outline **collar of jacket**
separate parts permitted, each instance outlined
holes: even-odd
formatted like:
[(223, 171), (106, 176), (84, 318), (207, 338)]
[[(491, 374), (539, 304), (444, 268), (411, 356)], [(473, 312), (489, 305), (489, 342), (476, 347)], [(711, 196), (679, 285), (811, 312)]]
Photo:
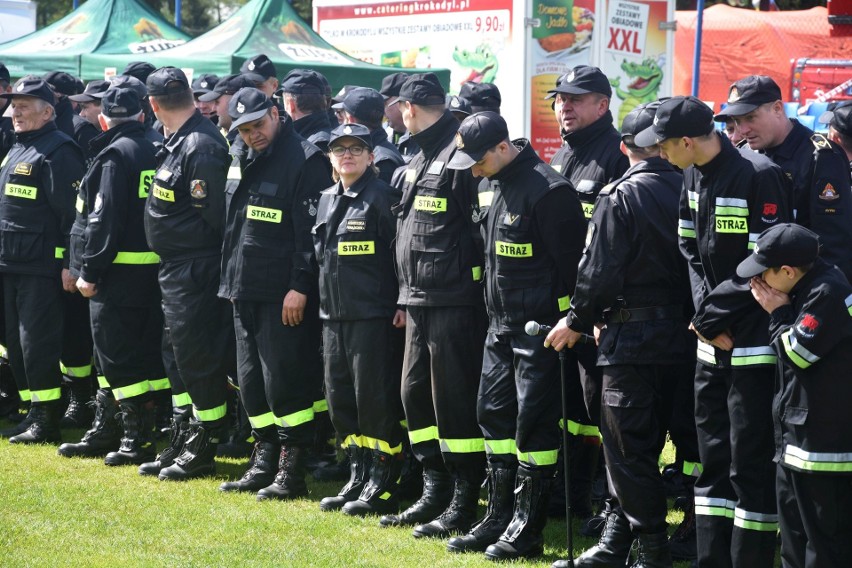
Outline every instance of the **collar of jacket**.
[(196, 130), (199, 123), (203, 120), (207, 120), (200, 112), (200, 111), (196, 109), (193, 115), (186, 121), (181, 126), (178, 130), (165, 139), (164, 144), (164, 148), (172, 154), (188, 135)]
[(739, 155), (739, 150), (735, 148), (728, 138), (720, 132), (715, 133), (721, 144), (721, 150), (715, 157), (705, 164), (700, 166), (696, 165), (696, 169), (700, 172), (705, 179), (710, 179), (726, 170), (726, 166), (731, 158), (734, 154)]
[(781, 144), (772, 148), (768, 148), (763, 152), (769, 157), (774, 160), (775, 156), (785, 159), (791, 159), (795, 156), (796, 150), (800, 144), (803, 138), (809, 139), (813, 133), (806, 127), (797, 120), (793, 119), (788, 119), (793, 123), (793, 127)]
[(293, 121), (286, 113), (279, 116), (279, 123), (277, 132), (275, 138), (267, 148), (260, 152), (256, 152), (243, 142), (242, 138), (239, 136), (231, 146), (230, 153), (234, 156), (240, 159), (241, 162), (251, 162), (260, 157), (268, 155), (272, 153), (283, 137), (294, 134)]
[(292, 121), (293, 129), (302, 136), (306, 138), (315, 133), (321, 131), (331, 131), (331, 124), (327, 113), (323, 111), (318, 111)]
[(613, 128), (613, 118), (611, 111), (607, 110), (605, 114), (588, 126), (579, 130), (571, 132), (562, 131), (562, 137), (566, 144), (572, 147), (580, 147), (589, 143), (611, 128)]
[(142, 123), (135, 121), (118, 124), (108, 130), (100, 133), (91, 140), (89, 144), (94, 153), (99, 153), (108, 146), (116, 139), (123, 136), (135, 135), (144, 136), (145, 131), (145, 127)]
[(334, 185), (327, 189), (322, 191), (323, 194), (336, 195), (340, 195), (352, 198), (357, 197), (367, 184), (375, 178), (375, 174), (372, 168), (368, 167), (360, 178), (351, 186), (344, 191), (340, 180)]
[(489, 179), (492, 181), (497, 181), (503, 183), (509, 180), (515, 176), (524, 172), (529, 171), (540, 159), (526, 139), (518, 139), (511, 142), (519, 150), (519, 154), (509, 163)]
[(424, 130), (411, 136), (420, 147), (426, 156), (434, 155), (445, 147), (449, 129), (454, 134), (457, 132), (459, 124), (457, 120), (450, 112), (445, 110), (445, 111), (438, 121)]
[(676, 171), (674, 167), (669, 162), (658, 156), (651, 156), (633, 165), (623, 174), (622, 179), (626, 178), (636, 173), (647, 172)]
[(65, 96), (61, 96), (58, 102), (54, 104), (55, 113), (56, 117), (61, 117), (68, 113), (73, 113), (73, 108), (69, 99)]
[(18, 133), (16, 133), (16, 140), (23, 144), (27, 144), (39, 137), (49, 132), (56, 131), (57, 127), (55, 121), (51, 120), (39, 129)]

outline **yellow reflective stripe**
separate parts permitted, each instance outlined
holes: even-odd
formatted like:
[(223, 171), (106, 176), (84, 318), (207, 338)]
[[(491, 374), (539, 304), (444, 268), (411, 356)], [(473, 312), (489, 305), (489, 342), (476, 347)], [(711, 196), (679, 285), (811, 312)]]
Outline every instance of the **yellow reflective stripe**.
[(729, 216), (744, 217), (748, 217), (749, 213), (748, 209), (744, 207), (728, 206), (720, 206), (718, 204), (715, 208), (715, 216)]
[(347, 242), (338, 242), (338, 253), (340, 256), (359, 255), (370, 255), (375, 254), (375, 241), (347, 241)]
[(400, 422), (400, 426), (405, 430), (409, 429), (408, 428), (408, 425), (407, 420), (403, 419), (401, 419)]
[(777, 363), (777, 357), (773, 348), (768, 346), (759, 347), (737, 348), (732, 350), (731, 366), (741, 366), (767, 364), (773, 365)]
[(227, 404), (225, 403), (212, 409), (200, 410), (193, 405), (193, 413), (196, 419), (208, 422), (218, 420), (224, 417), (227, 412)]
[(528, 452), (523, 452), (519, 450), (517, 453), (518, 460), (523, 463), (535, 466), (540, 466), (555, 465), (558, 460), (558, 450), (551, 450)]
[(747, 511), (736, 506), (734, 513), (734, 525), (744, 529), (765, 532), (773, 532), (777, 531), (779, 527), (777, 514), (770, 514)]
[(590, 219), (592, 217), (594, 206), (594, 204), (592, 203), (581, 202), (583, 214), (586, 219)]
[(328, 403), (325, 399), (321, 399), (313, 402), (313, 409), (315, 413), (328, 411)]
[[(594, 437), (600, 437), (600, 431), (598, 427), (591, 425), (585, 425), (569, 419), (568, 422), (568, 432), (574, 435)], [(561, 418), (559, 422), (559, 427), (564, 429), (564, 422)]]
[(848, 296), (847, 296), (845, 300), (845, 304), (847, 308), (847, 311), (851, 317), (852, 315), (852, 295)]
[(497, 255), (501, 256), (519, 258), (528, 258), (533, 256), (532, 243), (509, 243), (502, 241), (495, 241), (495, 251)]
[(293, 427), (312, 421), (314, 418), (314, 412), (313, 408), (309, 408), (281, 417), (276, 417), (276, 425), (283, 427)]
[(402, 449), (402, 444), (398, 444), (397, 446), (391, 447), (388, 442), (367, 436), (360, 436), (361, 447), (362, 447), (383, 452), (390, 455), (395, 455), (401, 453)]
[(694, 496), (695, 508), (695, 513), (698, 515), (723, 517), (732, 519), (734, 516), (735, 501), (722, 498), (699, 496)]
[(154, 197), (163, 201), (171, 202), (175, 202), (174, 190), (164, 188), (159, 185), (155, 183), (152, 187)]
[(713, 365), (716, 365), (715, 350), (713, 346), (702, 342), (703, 341), (697, 341), (697, 349), (696, 356), (697, 360)]
[(188, 392), (185, 392), (180, 394), (172, 396), (172, 403), (174, 407), (179, 407), (188, 406), (192, 404), (191, 397)]
[(249, 205), (247, 208), (247, 219), (256, 221), (260, 221), (272, 223), (282, 223), (282, 210), (278, 209), (269, 208)]
[(85, 204), (81, 197), (78, 195), (75, 202), (75, 208), (78, 212), (82, 214), (84, 210)]
[(341, 444), (341, 448), (345, 449), (349, 447), (361, 447), (362, 443), (361, 442), (361, 436), (350, 434), (344, 438)]
[(99, 388), (105, 389), (110, 388), (109, 382), (108, 381), (104, 375), (97, 375), (97, 380)]
[(64, 254), (66, 249), (63, 247), (56, 247), (54, 253), (54, 258), (58, 259), (62, 259), (64, 258)]
[(690, 191), (687, 192), (688, 200), (688, 207), (693, 210), (697, 212), (699, 208), (699, 197), (698, 192)]
[(76, 367), (66, 367), (60, 360), (60, 369), (61, 373), (69, 377), (78, 378), (82, 378), (91, 376), (92, 372), (92, 364), (85, 365)]
[(516, 444), (514, 439), (505, 439), (501, 440), (485, 440), (485, 450), (487, 455), (515, 455), (517, 452)]
[(154, 252), (149, 251), (147, 252), (118, 252), (113, 262), (115, 264), (122, 264), (143, 265), (158, 264), (161, 258)]
[(259, 429), (271, 426), (275, 423), (275, 418), (273, 412), (268, 412), (263, 414), (255, 416), (249, 416), (248, 418), (251, 425), (253, 429)]
[(688, 229), (680, 227), (678, 229), (678, 234), (680, 237), (689, 238), (696, 238), (696, 234), (694, 229)]
[(155, 174), (155, 170), (141, 170), (140, 173), (140, 177), (138, 187), (138, 197), (144, 199), (148, 197), (149, 193), (150, 186)]
[(32, 403), (47, 402), (61, 399), (61, 388), (57, 387), (57, 388), (38, 390), (30, 390), (30, 399)]
[(691, 462), (684, 459), (682, 470), (682, 474), (692, 477), (698, 477), (701, 472), (703, 472), (703, 467), (700, 463), (696, 462)]
[(19, 393), (20, 398), (22, 402), (27, 402), (31, 401), (31, 391), (27, 389), (23, 390), (20, 390)]
[(571, 296), (568, 295), (558, 298), (558, 308), (559, 312), (568, 310), (570, 306), (570, 297)]
[(722, 217), (716, 217), (715, 224), (716, 232), (723, 233), (739, 234), (740, 233), (745, 234), (749, 233), (747, 219), (743, 217), (729, 216), (724, 216)]
[(852, 452), (810, 452), (787, 443), (784, 453), (784, 463), (794, 468), (801, 470), (817, 472), (848, 473), (852, 471)]
[(483, 191), (478, 194), (478, 203), (480, 207), (487, 207), (492, 204), (494, 192), (492, 191)]
[(811, 366), (811, 363), (802, 357), (795, 351), (790, 338), (792, 333), (792, 329), (782, 333), (782, 344), (787, 355), (791, 362), (800, 368), (805, 369)]
[(149, 392), (149, 380), (145, 380), (122, 387), (113, 387), (113, 394), (116, 400), (121, 400), (141, 395)]
[(415, 210), (436, 213), (447, 211), (447, 199), (443, 198), (427, 196), (416, 196), (415, 199), (414, 206)]
[(149, 391), (156, 392), (169, 389), (172, 387), (168, 378), (160, 378), (162, 379), (149, 380)]
[[(482, 267), (480, 266), (475, 266), (473, 267), (472, 268), (472, 275), (473, 281), (479, 282), (482, 278)], [(850, 313), (852, 313), (852, 308), (850, 308)]]
[(33, 186), (29, 186), (16, 184), (7, 183), (5, 186), (5, 195), (33, 200), (37, 198), (37, 188)]
[(4, 359), (8, 359), (8, 354), (7, 349), (5, 345), (0, 344), (0, 358)]
[(439, 444), (442, 452), (449, 453), (473, 453), (484, 452), (484, 438), (460, 439), (449, 439), (439, 438)]
[(409, 437), (411, 445), (434, 440), (438, 441), (438, 431), (437, 426), (430, 426), (422, 429), (409, 431)]

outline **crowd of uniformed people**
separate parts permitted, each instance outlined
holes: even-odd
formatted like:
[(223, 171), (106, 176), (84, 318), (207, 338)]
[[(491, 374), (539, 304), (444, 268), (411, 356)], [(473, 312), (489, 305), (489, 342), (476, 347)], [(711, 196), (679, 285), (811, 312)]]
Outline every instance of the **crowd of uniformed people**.
[[(320, 499), (321, 510), (380, 517), (381, 526), (413, 526), (413, 536), (446, 539), (449, 552), (480, 552), (492, 561), (540, 556), (547, 516), (573, 514), (598, 545), (554, 566), (667, 567), (677, 558), (702, 567), (772, 567), (778, 546), (785, 567), (847, 566), (852, 553), (852, 421), (852, 285), (852, 103), (839, 104), (821, 117), (828, 134), (816, 134), (785, 114), (780, 87), (768, 76), (749, 76), (735, 82), (719, 114), (695, 97), (676, 96), (634, 107), (614, 125), (610, 81), (597, 67), (576, 66), (547, 91), (564, 143), (548, 165), (525, 139), (510, 138), (496, 85), (469, 82), (450, 96), (433, 73), (388, 75), (379, 90), (348, 84), (335, 93), (321, 72), (295, 68), (279, 81), (273, 62), (258, 54), (230, 76), (200, 75), (191, 84), (180, 69), (135, 62), (108, 81), (83, 82), (63, 71), (13, 80), (0, 64), (0, 270), (2, 297), (0, 401), (10, 444), (60, 443), (63, 428), (87, 428), (81, 440), (61, 443), (59, 456), (95, 458), (169, 481), (211, 475), (217, 454), (250, 457), (243, 477), (220, 484), (221, 491), (256, 491), (258, 499), (292, 499), (308, 495), (307, 477), (341, 480), (340, 492)], [(685, 521), (668, 536), (666, 498), (679, 493)], [(659, 456), (668, 437), (677, 447), (677, 462), (660, 471)], [(478, 511), (482, 486), (487, 487), (487, 509)]]

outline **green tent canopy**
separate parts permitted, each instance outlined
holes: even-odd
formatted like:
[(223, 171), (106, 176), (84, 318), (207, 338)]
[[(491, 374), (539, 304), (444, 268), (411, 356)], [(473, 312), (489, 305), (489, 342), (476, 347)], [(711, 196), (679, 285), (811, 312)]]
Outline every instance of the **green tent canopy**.
[[(279, 79), (295, 68), (312, 68), (324, 74), (335, 90), (350, 83), (379, 89), (383, 77), (401, 69), (372, 65), (350, 57), (337, 50), (318, 35), (298, 16), (286, 0), (251, 0), (221, 24), (184, 45), (145, 56), (107, 55), (96, 53), (87, 54), (82, 57), (81, 73), (84, 79), (103, 78), (105, 68), (112, 67), (122, 68), (128, 61), (144, 59), (159, 67), (166, 65), (192, 69), (194, 76), (203, 73), (215, 73), (221, 75), (238, 72), (242, 63), (254, 55), (264, 53), (274, 62)], [(449, 81), (449, 71), (444, 69), (430, 70), (435, 72), (446, 86)], [(423, 70), (411, 69), (405, 71), (416, 72)]]
[(181, 45), (190, 39), (188, 35), (172, 26), (156, 12), (137, 0), (90, 0), (60, 20), (47, 27), (12, 41), (0, 44), (0, 61), (4, 62), (13, 77), (18, 77), (28, 74), (42, 74), (55, 70), (65, 71), (77, 76), (81, 74), (81, 56), (92, 53), (117, 54), (127, 54), (129, 61), (145, 59), (148, 54)]

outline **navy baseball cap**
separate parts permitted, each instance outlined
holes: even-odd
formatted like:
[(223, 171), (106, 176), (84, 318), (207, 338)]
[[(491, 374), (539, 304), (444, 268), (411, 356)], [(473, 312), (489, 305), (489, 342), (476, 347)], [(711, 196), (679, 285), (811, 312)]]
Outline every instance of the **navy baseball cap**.
[(447, 109), (454, 113), (461, 113), (467, 115), (472, 114), (471, 106), (468, 100), (465, 99), (458, 95), (447, 95), (445, 105)]
[(489, 150), (508, 138), (508, 130), (506, 122), (498, 113), (491, 111), (484, 111), (465, 118), (460, 125), (455, 139), (457, 150), (446, 166), (451, 169), (461, 170), (469, 168), (482, 159)]
[(345, 85), (331, 98), (332, 102), (336, 104), (341, 102), (345, 97), (347, 93), (353, 89), (359, 87), (356, 85)]
[(806, 266), (814, 262), (819, 257), (819, 238), (814, 232), (798, 224), (787, 223), (777, 225), (762, 232), (757, 239), (752, 254), (747, 257), (737, 266), (736, 273), (740, 278), (750, 278), (761, 274), (766, 270), (772, 268), (778, 268), (785, 265), (796, 267)]
[(211, 92), (214, 88), (219, 79), (219, 78), (216, 74), (204, 73), (193, 80), (191, 86), (193, 93), (196, 97)]
[(27, 75), (15, 82), (11, 92), (0, 94), (1, 98), (10, 98), (26, 96), (38, 98), (48, 103), (53, 107), (55, 103), (54, 92), (45, 80), (35, 75)]
[(182, 92), (189, 89), (189, 83), (185, 74), (181, 69), (174, 67), (167, 66), (154, 70), (148, 77), (146, 81), (147, 91), (148, 96), (163, 96)]
[(469, 81), (463, 84), (459, 93), (459, 97), (466, 99), (469, 103), (473, 113), (489, 110), (499, 113), (502, 100), (500, 92), (497, 86), (492, 83), (480, 83)]
[(581, 95), (591, 93), (597, 93), (612, 98), (612, 91), (609, 80), (605, 74), (598, 67), (583, 65), (578, 65), (568, 72), (560, 76), (557, 80), (555, 88), (548, 91), (546, 99), (553, 98), (560, 93), (564, 94)]
[(398, 97), (398, 101), (407, 101), (413, 104), (428, 106), (431, 105), (444, 105), (446, 93), (437, 76), (434, 73), (428, 72), (426, 73), (412, 74), (405, 82), (400, 89)]
[(55, 92), (66, 96), (75, 95), (78, 93), (77, 79), (68, 73), (60, 71), (53, 71), (48, 73), (47, 73), (42, 77), (51, 87)]
[(374, 89), (363, 87), (355, 87), (346, 93), (342, 101), (331, 106), (334, 110), (342, 109), (358, 119), (371, 123), (381, 122), (384, 115), (384, 100), (381, 94)]
[(623, 119), (621, 127), (621, 136), (622, 140), (630, 136), (635, 136), (640, 132), (653, 126), (654, 117), (662, 101), (654, 101), (652, 102), (639, 105), (629, 112)]
[(707, 104), (694, 96), (676, 96), (661, 102), (656, 112), (652, 125), (635, 135), (634, 144), (639, 147), (649, 147), (671, 138), (705, 136), (715, 129), (713, 112)]
[(135, 62), (131, 62), (127, 64), (121, 74), (122, 75), (131, 76), (137, 79), (143, 83), (147, 81), (148, 76), (156, 69), (154, 65), (145, 61), (137, 61)]
[(819, 116), (819, 122), (823, 124), (828, 124), (839, 132), (852, 137), (852, 100), (836, 103), (833, 107), (830, 105), (828, 110)]
[(770, 77), (761, 75), (751, 75), (735, 82), (730, 86), (728, 95), (727, 106), (714, 117), (717, 121), (722, 122), (728, 117), (741, 116), (751, 112), (763, 104), (782, 100), (781, 90), (777, 83)]
[(277, 75), (275, 66), (266, 54), (258, 54), (243, 62), (239, 71), (244, 74), (257, 83), (263, 82), (272, 77), (276, 77)]
[(99, 99), (102, 97), (96, 96), (103, 93), (108, 89), (110, 85), (109, 81), (103, 80), (91, 80), (86, 86), (84, 90), (81, 94), (69, 96), (69, 99), (76, 102), (91, 102)]
[(402, 86), (408, 78), (409, 74), (402, 72), (398, 72), (387, 75), (383, 78), (379, 93), (386, 99), (399, 96), (400, 90)]
[(232, 130), (243, 124), (257, 120), (264, 117), (273, 105), (273, 102), (261, 91), (253, 87), (246, 87), (239, 90), (230, 100), (228, 106), (228, 113), (233, 121), (230, 128)]
[(11, 77), (7, 67), (0, 61), (0, 81), (7, 83), (11, 83)]
[(112, 118), (126, 118), (134, 116), (142, 111), (141, 102), (135, 90), (128, 88), (115, 88), (107, 90), (101, 100), (101, 112), (104, 116)]
[(282, 93), (303, 94), (311, 94), (326, 95), (326, 88), (323, 80), (321, 74), (309, 69), (293, 69), (283, 78), (280, 88), (278, 92)]
[(373, 146), (370, 130), (365, 125), (346, 123), (337, 127), (331, 131), (328, 145), (329, 149), (337, 141), (344, 138), (354, 138), (362, 142), (364, 146), (372, 150)]
[[(134, 90), (141, 101), (145, 99), (148, 95), (147, 89), (144, 83), (137, 78), (131, 75), (118, 75), (110, 78), (107, 90), (119, 88), (128, 88)], [(102, 98), (106, 91), (94, 94), (95, 97)]]
[(255, 88), (255, 82), (247, 76), (243, 74), (232, 74), (221, 77), (211, 91), (198, 97), (198, 101), (207, 102), (216, 100), (223, 95), (234, 95), (241, 89), (247, 87)]

